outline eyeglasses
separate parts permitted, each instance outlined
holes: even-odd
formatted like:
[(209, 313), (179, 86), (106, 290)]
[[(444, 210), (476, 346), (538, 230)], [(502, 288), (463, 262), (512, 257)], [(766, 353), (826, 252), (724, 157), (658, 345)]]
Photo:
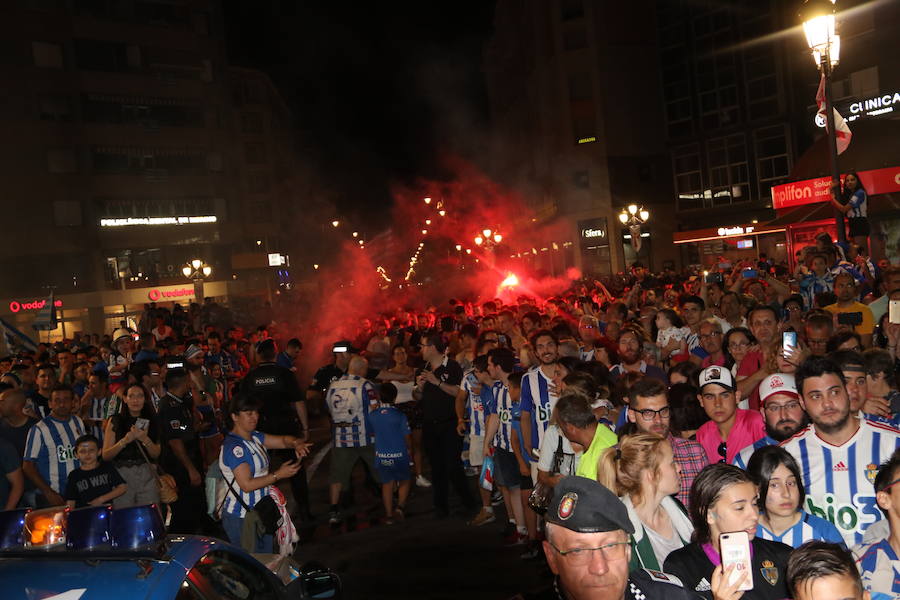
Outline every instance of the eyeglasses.
[(723, 334), (719, 332), (713, 332), (709, 334), (702, 334), (698, 336), (700, 340), (712, 339), (710, 338), (718, 337)]
[(770, 404), (766, 404), (765, 409), (766, 413), (773, 414), (778, 413), (785, 410), (791, 411), (796, 409), (800, 407), (800, 403), (797, 401), (793, 401), (782, 405)]
[(719, 444), (717, 450), (719, 457), (720, 455), (720, 459), (718, 462), (722, 463), (726, 462), (727, 450), (727, 445), (724, 441)]
[(605, 561), (615, 561), (622, 560), (626, 557), (626, 552), (625, 548), (629, 546), (630, 542), (616, 542), (593, 548), (575, 548), (564, 551), (556, 547), (553, 543), (548, 541), (549, 545), (557, 552), (568, 560), (571, 566), (584, 566), (590, 563), (594, 551), (600, 551)]
[(649, 409), (634, 409), (634, 411), (641, 415), (642, 419), (646, 421), (651, 421), (655, 419), (657, 415), (662, 419), (668, 418), (670, 415), (670, 406), (666, 406), (662, 408), (657, 410)]

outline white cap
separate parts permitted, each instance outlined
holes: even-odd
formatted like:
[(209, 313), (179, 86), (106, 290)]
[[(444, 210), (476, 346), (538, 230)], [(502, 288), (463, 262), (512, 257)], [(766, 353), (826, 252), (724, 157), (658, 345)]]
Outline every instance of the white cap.
[(764, 404), (769, 397), (776, 394), (785, 394), (799, 399), (799, 394), (796, 387), (794, 375), (790, 374), (777, 373), (764, 378), (759, 386), (759, 390), (760, 404)]
[(710, 366), (702, 370), (699, 377), (699, 387), (701, 392), (706, 385), (712, 384), (716, 384), (733, 391), (735, 390), (735, 382), (730, 369), (722, 366)]
[(114, 343), (120, 339), (126, 337), (131, 338), (132, 334), (125, 328), (121, 328), (114, 331), (112, 338)]

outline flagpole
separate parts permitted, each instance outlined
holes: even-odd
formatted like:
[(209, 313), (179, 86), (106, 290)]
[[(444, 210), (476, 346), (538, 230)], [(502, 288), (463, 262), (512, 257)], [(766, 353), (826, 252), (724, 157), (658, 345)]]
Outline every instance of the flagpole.
[[(831, 77), (832, 73), (830, 52), (827, 50), (821, 54), (821, 68), (824, 79), (825, 113), (827, 126), (826, 128), (828, 139), (831, 176), (831, 190), (834, 201), (839, 204), (841, 197), (840, 173), (838, 167), (837, 135), (832, 100), (832, 94)], [(838, 242), (846, 243), (846, 230), (844, 218), (844, 214), (835, 207), (833, 209), (837, 232)]]

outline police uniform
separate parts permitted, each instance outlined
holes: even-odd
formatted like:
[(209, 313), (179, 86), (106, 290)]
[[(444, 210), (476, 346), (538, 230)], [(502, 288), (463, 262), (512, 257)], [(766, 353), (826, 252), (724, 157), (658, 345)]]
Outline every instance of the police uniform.
[[(566, 476), (554, 487), (554, 494), (545, 516), (546, 522), (580, 533), (595, 533), (621, 530), (628, 534), (633, 534), (634, 529), (624, 504), (610, 491), (595, 480), (576, 476)], [(638, 569), (630, 573), (620, 597), (624, 600), (687, 600), (694, 597), (683, 586), (681, 581), (673, 575), (659, 571), (644, 569)], [(586, 600), (570, 594), (564, 589), (561, 579), (557, 577), (546, 593), (533, 598), (557, 598), (561, 600)], [(566, 557), (560, 557), (564, 562)]]
[[(264, 362), (249, 372), (241, 383), (241, 392), (247, 394), (261, 402), (261, 406), (257, 431), (275, 435), (300, 435), (301, 425), (296, 410), (296, 402), (306, 402), (294, 372), (273, 362)], [(310, 518), (306, 467), (302, 467), (290, 480), (291, 490), (303, 516)], [(296, 458), (295, 450), (272, 450), (271, 454), (276, 466)]]
[[(160, 463), (164, 471), (172, 476), (176, 481), (178, 489), (178, 500), (172, 504), (172, 518), (170, 530), (174, 533), (196, 533), (200, 524), (197, 516), (206, 514), (204, 489), (202, 483), (203, 470), (200, 443), (194, 427), (191, 399), (189, 395), (184, 398), (180, 398), (169, 392), (160, 400), (159, 423), (160, 438), (162, 449)], [(201, 475), (201, 485), (191, 486), (189, 472), (169, 446), (168, 441), (177, 439), (182, 441), (187, 455), (194, 467)]]

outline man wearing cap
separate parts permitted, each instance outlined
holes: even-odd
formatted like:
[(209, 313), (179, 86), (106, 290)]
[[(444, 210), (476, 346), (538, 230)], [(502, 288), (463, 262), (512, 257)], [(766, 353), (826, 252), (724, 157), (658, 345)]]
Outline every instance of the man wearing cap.
[(631, 551), (629, 536), (634, 530), (625, 507), (613, 493), (595, 480), (576, 476), (566, 476), (557, 483), (546, 516), (546, 538), (543, 542), (543, 549), (554, 578), (555, 597), (564, 600), (639, 600), (661, 598), (676, 600), (690, 598), (678, 578), (658, 571), (639, 569), (629, 575), (628, 568)]
[[(294, 372), (276, 363), (277, 350), (276, 341), (270, 338), (260, 342), (257, 347), (257, 353), (260, 363), (241, 381), (241, 392), (256, 398), (261, 404), (258, 423), (256, 429), (266, 434), (296, 436), (300, 442), (307, 440), (309, 427), (305, 400)], [(309, 510), (307, 474), (302, 464), (300, 470), (290, 478), (291, 489), (302, 516), (308, 520), (311, 516)], [(296, 459), (296, 452), (292, 449), (286, 450), (271, 450), (270, 454), (278, 459), (278, 464)]]
[(759, 412), (737, 408), (741, 393), (737, 389), (734, 378), (729, 369), (712, 365), (701, 372), (699, 378), (700, 391), (697, 397), (710, 420), (702, 425), (696, 432), (696, 439), (704, 448), (710, 463), (725, 462), (731, 463), (740, 450), (765, 435), (765, 424)]
[(766, 435), (741, 450), (731, 463), (745, 470), (752, 453), (761, 447), (778, 444), (788, 439), (808, 424), (808, 417), (800, 404), (793, 374), (776, 373), (767, 377), (759, 385), (760, 399), (760, 410), (765, 421)]
[(803, 362), (795, 375), (801, 402), (811, 421), (810, 425), (781, 445), (794, 456), (801, 468), (806, 495), (806, 511), (835, 523), (848, 546), (861, 542), (864, 529), (883, 518), (871, 486), (875, 478), (879, 464), (893, 453), (900, 444), (900, 431), (886, 424), (853, 416), (843, 374), (838, 366), (828, 359), (813, 357)]

